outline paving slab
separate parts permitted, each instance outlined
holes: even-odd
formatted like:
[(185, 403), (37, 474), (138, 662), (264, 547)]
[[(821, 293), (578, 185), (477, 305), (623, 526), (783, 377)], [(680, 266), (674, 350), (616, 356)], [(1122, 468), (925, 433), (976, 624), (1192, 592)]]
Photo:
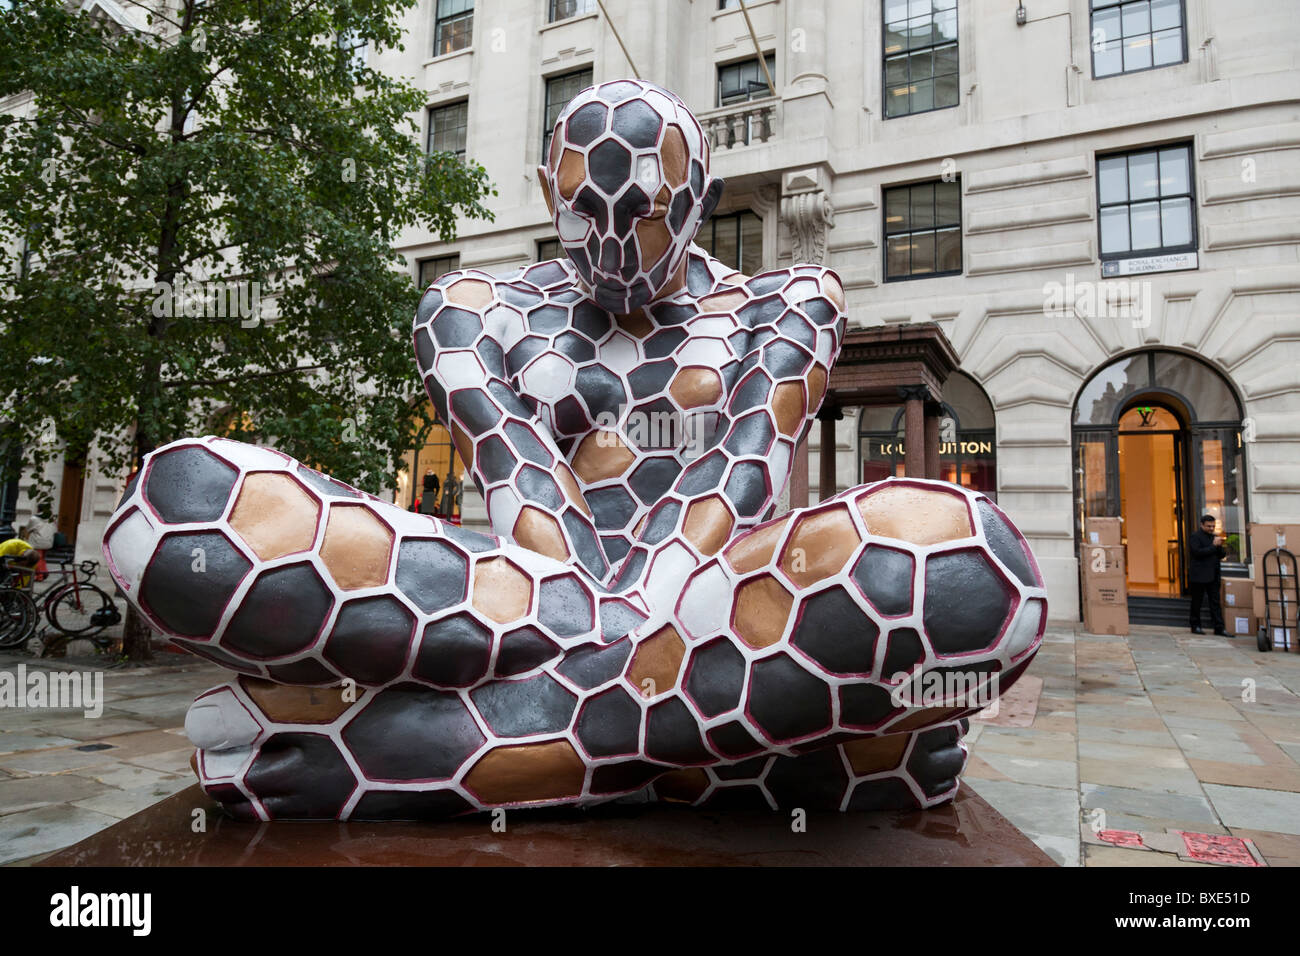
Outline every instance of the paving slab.
[(1046, 853), (1062, 865), (1077, 866), (1080, 862), (1078, 834), (1079, 794), (1075, 791), (1015, 782), (979, 779), (968, 781), (971, 788), (1002, 814)]
[(1205, 824), (1214, 824), (1220, 821), (1210, 801), (1201, 793), (1187, 794), (1147, 791), (1130, 787), (1109, 786), (1083, 782), (1081, 786), (1081, 803), (1084, 809), (1100, 808), (1110, 813), (1126, 813), (1137, 816), (1172, 819)]
[(1081, 757), (1079, 761), (1079, 780), (1083, 782), (1103, 785), (1128, 786), (1152, 792), (1167, 792), (1194, 795), (1201, 792), (1201, 785), (1194, 772), (1189, 769), (1179, 769), (1160, 767), (1145, 767), (1135, 763)]
[(1300, 835), (1300, 793), (1206, 783), (1204, 790), (1224, 824), (1231, 828), (1250, 829), (1296, 835)]
[(93, 779), (69, 773), (49, 778), (42, 777), (10, 778), (0, 781), (0, 815), (93, 797), (109, 789), (106, 785)]
[(986, 749), (980, 755), (989, 767), (997, 771), (1003, 778), (1018, 782), (1050, 787), (1065, 788), (1075, 792), (1078, 788), (1077, 765), (1074, 760), (1057, 760), (1025, 757)]
[(60, 849), (92, 835), (116, 822), (116, 817), (68, 804), (58, 804), (0, 817), (0, 864), (21, 860)]

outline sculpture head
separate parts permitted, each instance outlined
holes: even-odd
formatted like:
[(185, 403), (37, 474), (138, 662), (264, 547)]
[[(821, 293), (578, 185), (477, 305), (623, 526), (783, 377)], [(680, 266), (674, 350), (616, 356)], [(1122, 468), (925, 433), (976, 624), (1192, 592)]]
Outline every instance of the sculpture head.
[(618, 315), (633, 312), (675, 287), (689, 248), (721, 196), (723, 180), (709, 176), (709, 151), (702, 127), (678, 97), (653, 83), (622, 79), (589, 88), (575, 95), (556, 121), (547, 164), (537, 170), (563, 248), (600, 306)]

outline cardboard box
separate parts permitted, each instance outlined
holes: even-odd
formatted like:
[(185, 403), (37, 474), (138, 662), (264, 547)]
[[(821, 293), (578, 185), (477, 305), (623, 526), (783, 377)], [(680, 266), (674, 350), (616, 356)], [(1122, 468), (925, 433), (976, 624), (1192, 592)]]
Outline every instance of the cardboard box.
[(1243, 610), (1237, 610), (1225, 607), (1223, 610), (1225, 629), (1229, 634), (1245, 637), (1254, 637), (1257, 632), (1257, 618)]
[(1118, 545), (1111, 546), (1084, 544), (1080, 550), (1080, 564), (1085, 580), (1102, 576), (1126, 578), (1125, 547)]
[(1300, 645), (1297, 641), (1297, 632), (1295, 628), (1274, 627), (1269, 630), (1268, 635), (1272, 642), (1274, 650), (1286, 650), (1293, 652), (1300, 653)]
[(1084, 534), (1084, 544), (1089, 545), (1116, 546), (1121, 544), (1121, 517), (1089, 517), (1085, 519)]
[(1084, 626), (1086, 631), (1096, 634), (1129, 635), (1129, 621), (1126, 603), (1116, 606), (1102, 606), (1085, 604), (1084, 611)]
[(1268, 550), (1279, 547), (1289, 550), (1294, 554), (1300, 554), (1300, 524), (1260, 522), (1248, 525), (1248, 534), (1251, 546), (1251, 552), (1256, 561)]
[(1127, 609), (1127, 589), (1125, 580), (1121, 577), (1117, 578), (1100, 578), (1086, 579), (1084, 583), (1083, 597), (1085, 609), (1090, 606), (1103, 608), (1120, 607)]
[(1235, 609), (1245, 613), (1249, 609), (1253, 611), (1254, 595), (1254, 584), (1249, 578), (1229, 577), (1223, 577), (1221, 584), (1221, 605), (1226, 616), (1229, 609)]

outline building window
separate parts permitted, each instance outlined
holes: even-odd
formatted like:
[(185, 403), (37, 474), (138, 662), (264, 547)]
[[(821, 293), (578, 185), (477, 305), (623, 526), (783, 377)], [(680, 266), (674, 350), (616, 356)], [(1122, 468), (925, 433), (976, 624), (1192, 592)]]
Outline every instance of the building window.
[(1160, 67), (1187, 61), (1182, 0), (1091, 0), (1091, 43), (1094, 77), (1099, 78)]
[(431, 153), (435, 151), (443, 151), (452, 153), (462, 160), (465, 156), (468, 119), (468, 101), (461, 101), (447, 105), (430, 108), (428, 114), (427, 151)]
[(347, 58), (350, 67), (357, 71), (366, 67), (368, 55), (368, 41), (359, 37), (354, 30), (337, 34), (337, 45)]
[[(717, 106), (725, 106), (775, 95), (770, 89), (765, 75), (757, 57), (718, 67)], [(768, 53), (764, 56), (769, 74), (775, 75), (775, 54)]]
[(595, 0), (549, 0), (549, 7), (548, 18), (549, 22), (555, 22), (594, 12), (595, 8)]
[(1101, 259), (1126, 257), (1132, 253), (1157, 254), (1195, 251), (1196, 247), (1195, 228), (1195, 199), (1191, 166), (1191, 145), (1185, 144), (1099, 157), (1097, 163)]
[(753, 275), (762, 270), (762, 219), (751, 211), (740, 211), (732, 214), (712, 217), (700, 231), (697, 242), (722, 263), (747, 275)]
[(564, 258), (564, 254), (559, 239), (550, 239), (538, 240), (536, 244), (536, 262), (544, 262)]
[(473, 0), (436, 0), (436, 17), (433, 56), (438, 56), (468, 47), (472, 40), (473, 14)]
[(882, 6), (884, 22), (884, 117), (892, 118), (956, 106), (958, 102), (959, 69), (956, 0), (885, 0)]
[(442, 276), (459, 269), (460, 258), (458, 253), (445, 256), (420, 260), (418, 264), (418, 284), (420, 289), (426, 289), (435, 281)]
[(718, 5), (718, 10), (739, 9), (741, 5), (741, 0), (719, 0)]
[(959, 179), (950, 182), (940, 180), (884, 189), (885, 225), (885, 280), (959, 274), (962, 270), (960, 184)]
[(560, 114), (571, 99), (584, 89), (592, 85), (593, 73), (591, 67), (578, 71), (548, 78), (546, 79), (545, 94), (544, 123), (542, 146), (542, 157), (544, 163), (549, 154), (551, 139), (555, 124)]

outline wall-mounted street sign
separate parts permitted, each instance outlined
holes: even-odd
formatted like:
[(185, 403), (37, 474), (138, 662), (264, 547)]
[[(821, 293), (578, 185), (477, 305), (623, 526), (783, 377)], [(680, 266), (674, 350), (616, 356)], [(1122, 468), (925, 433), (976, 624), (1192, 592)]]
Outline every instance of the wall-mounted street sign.
[(1131, 258), (1102, 261), (1102, 276), (1108, 278), (1112, 277), (1138, 275), (1198, 269), (1198, 255), (1195, 251), (1175, 254)]

